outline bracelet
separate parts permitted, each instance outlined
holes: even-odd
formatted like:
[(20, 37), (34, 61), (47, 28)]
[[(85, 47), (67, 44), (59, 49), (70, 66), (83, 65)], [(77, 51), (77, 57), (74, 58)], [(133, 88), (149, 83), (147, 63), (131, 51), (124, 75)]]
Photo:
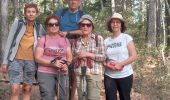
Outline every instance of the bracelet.
[(54, 59), (50, 61), (51, 64), (55, 64), (57, 60), (55, 57)]

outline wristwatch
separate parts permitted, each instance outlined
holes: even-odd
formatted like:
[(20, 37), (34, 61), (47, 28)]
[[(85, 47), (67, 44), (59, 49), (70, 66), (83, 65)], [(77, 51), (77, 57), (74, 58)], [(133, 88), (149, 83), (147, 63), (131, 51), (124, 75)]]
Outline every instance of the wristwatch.
[(51, 64), (55, 64), (57, 60), (55, 57), (54, 59), (50, 61)]

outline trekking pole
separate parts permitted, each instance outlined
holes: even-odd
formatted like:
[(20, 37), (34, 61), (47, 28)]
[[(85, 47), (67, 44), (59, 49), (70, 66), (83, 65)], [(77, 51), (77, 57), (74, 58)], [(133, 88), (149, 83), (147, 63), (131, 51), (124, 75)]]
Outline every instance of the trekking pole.
[[(58, 86), (57, 95), (57, 99), (59, 96), (60, 91), (61, 92), (62, 89), (63, 92), (64, 90), (61, 85), (60, 82), (60, 80), (61, 78), (59, 73), (58, 77), (58, 81), (57, 88)], [(71, 63), (71, 62), (65, 60), (61, 60), (63, 61), (59, 63), (66, 64), (67, 66), (68, 68)], [(67, 97), (68, 100), (69, 94), (68, 92), (69, 92), (67, 88), (65, 92), (65, 93)], [(66, 78), (66, 87), (68, 83), (68, 82)], [(61, 68), (57, 69), (61, 71), (63, 69)], [(61, 87), (61, 91), (60, 88), (60, 86)]]
[(86, 67), (84, 65), (82, 68), (81, 66), (81, 70), (82, 76), (81, 74), (82, 82), (82, 100), (86, 100), (87, 96), (87, 89), (86, 76)]

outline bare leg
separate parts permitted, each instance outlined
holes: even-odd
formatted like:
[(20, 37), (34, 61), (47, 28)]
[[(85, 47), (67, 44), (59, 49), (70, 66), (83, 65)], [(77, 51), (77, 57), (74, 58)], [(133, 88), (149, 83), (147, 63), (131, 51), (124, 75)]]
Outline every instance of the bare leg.
[(24, 84), (23, 87), (23, 100), (30, 100), (31, 90), (32, 85), (28, 84)]
[(18, 84), (13, 84), (11, 87), (11, 93), (12, 91), (11, 96), (11, 100), (18, 100), (19, 98), (19, 93), (20, 85)]

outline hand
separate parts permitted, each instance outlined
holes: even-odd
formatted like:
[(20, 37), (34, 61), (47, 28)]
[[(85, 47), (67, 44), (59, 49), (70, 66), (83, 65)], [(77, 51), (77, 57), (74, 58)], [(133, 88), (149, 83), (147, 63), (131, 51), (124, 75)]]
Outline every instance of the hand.
[(90, 53), (88, 52), (79, 52), (78, 54), (77, 52), (78, 58), (82, 59), (83, 58), (89, 57)]
[(68, 70), (67, 65), (62, 61), (64, 60), (57, 60), (55, 64), (54, 64), (56, 68), (58, 68), (64, 71), (67, 71)]
[(122, 63), (116, 63), (114, 67), (115, 67), (115, 69), (119, 71), (123, 70), (123, 68), (124, 66), (120, 64)]
[(78, 35), (82, 36), (83, 34), (82, 30), (77, 30)]
[(65, 36), (67, 35), (67, 32), (60, 32), (59, 34), (64, 37)]
[(1, 67), (0, 71), (3, 73), (7, 73), (8, 71), (8, 65), (6, 64), (2, 64)]
[(112, 64), (114, 63), (107, 62), (106, 65), (106, 67), (112, 70), (116, 70), (115, 65)]
[(3, 80), (6, 80), (7, 78), (8, 66), (7, 64), (2, 64), (0, 70), (1, 73), (2, 71), (2, 76)]
[(61, 69), (61, 70), (66, 71), (68, 70), (68, 66), (66, 64), (62, 64)]

